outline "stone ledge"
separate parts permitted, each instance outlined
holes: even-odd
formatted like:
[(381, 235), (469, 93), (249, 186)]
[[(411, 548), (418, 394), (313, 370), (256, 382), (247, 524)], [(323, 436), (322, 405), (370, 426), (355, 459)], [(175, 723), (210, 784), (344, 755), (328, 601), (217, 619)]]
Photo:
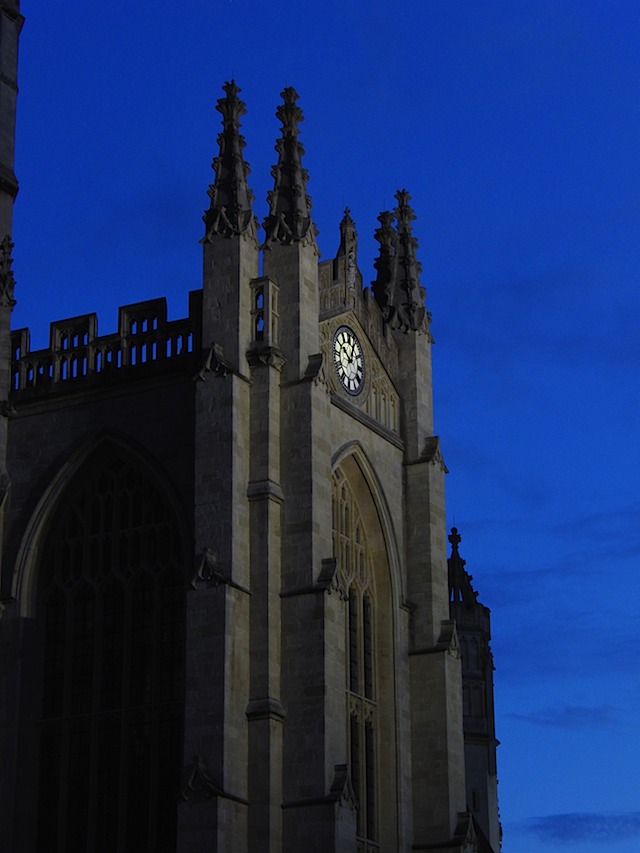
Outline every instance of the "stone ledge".
[(258, 480), (249, 482), (247, 490), (247, 496), (250, 501), (261, 499), (265, 499), (273, 500), (278, 503), (284, 503), (284, 494), (280, 486), (277, 482), (267, 479), (263, 480)]
[(287, 715), (286, 711), (283, 705), (279, 700), (272, 697), (264, 697), (266, 698), (254, 699), (249, 700), (246, 711), (246, 716), (249, 721), (268, 719), (276, 720), (282, 722), (286, 719)]
[(351, 403), (332, 391), (331, 394), (331, 402), (335, 406), (353, 417), (368, 428), (377, 433), (391, 443), (400, 450), (404, 451), (404, 443), (399, 436), (381, 424), (369, 415), (359, 409)]

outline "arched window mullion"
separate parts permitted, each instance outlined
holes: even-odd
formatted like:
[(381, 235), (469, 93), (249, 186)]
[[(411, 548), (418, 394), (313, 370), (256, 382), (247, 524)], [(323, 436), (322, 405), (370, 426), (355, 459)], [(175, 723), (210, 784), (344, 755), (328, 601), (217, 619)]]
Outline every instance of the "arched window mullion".
[(364, 721), (364, 742), (362, 751), (364, 760), (364, 774), (365, 780), (364, 791), (366, 822), (366, 835), (368, 839), (373, 840), (377, 839), (377, 797), (376, 784), (377, 780), (376, 763), (376, 733), (373, 719), (370, 717)]
[(363, 611), (362, 624), (363, 651), (362, 655), (364, 671), (363, 682), (365, 699), (375, 700), (375, 677), (374, 654), (374, 639), (373, 606), (371, 599), (366, 592), (362, 598), (362, 607)]
[(361, 720), (358, 708), (353, 708), (349, 715), (349, 738), (351, 779), (353, 788), (357, 798), (357, 831), (358, 835), (362, 835), (363, 831), (363, 804), (361, 800), (362, 780), (361, 739)]
[(359, 622), (358, 615), (358, 598), (354, 585), (349, 588), (347, 607), (348, 608), (347, 619), (348, 647), (348, 688), (351, 693), (357, 694), (359, 689), (360, 677), (359, 669), (360, 661), (360, 653), (359, 644), (360, 634), (358, 626)]

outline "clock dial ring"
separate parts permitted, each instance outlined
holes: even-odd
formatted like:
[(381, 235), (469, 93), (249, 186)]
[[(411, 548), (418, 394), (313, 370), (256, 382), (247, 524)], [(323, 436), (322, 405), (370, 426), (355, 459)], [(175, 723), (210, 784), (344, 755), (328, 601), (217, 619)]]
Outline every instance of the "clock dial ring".
[(364, 387), (365, 369), (364, 353), (360, 342), (356, 334), (349, 326), (342, 325), (334, 332), (332, 347), (333, 362), (337, 377), (343, 389), (350, 395), (355, 397), (361, 393)]

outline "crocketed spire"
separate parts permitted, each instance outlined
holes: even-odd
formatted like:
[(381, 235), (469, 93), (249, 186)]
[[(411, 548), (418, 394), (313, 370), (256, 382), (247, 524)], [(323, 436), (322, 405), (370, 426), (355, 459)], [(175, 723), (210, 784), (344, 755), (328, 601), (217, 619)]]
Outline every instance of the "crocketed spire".
[(404, 189), (398, 191), (395, 196), (398, 203), (395, 212), (397, 221), (398, 241), (397, 264), (397, 290), (402, 300), (398, 306), (398, 310), (402, 317), (403, 322), (412, 330), (422, 329), (425, 325), (426, 313), (425, 303), (426, 291), (420, 283), (421, 264), (416, 260), (417, 239), (413, 236), (411, 223), (416, 217), (409, 203), (410, 199), (409, 193)]
[(350, 209), (346, 206), (343, 218), (340, 223), (340, 236), (341, 234), (340, 244), (337, 253), (337, 258), (346, 255), (352, 250), (355, 252), (357, 248), (357, 233), (355, 227), (355, 223), (350, 214)]
[(215, 179), (208, 191), (211, 201), (210, 207), (203, 218), (205, 223), (205, 239), (209, 239), (215, 234), (225, 237), (230, 237), (248, 232), (256, 237), (256, 223), (252, 209), (253, 195), (248, 186), (246, 178), (250, 170), (243, 157), (245, 141), (239, 131), (241, 118), (246, 112), (245, 103), (238, 98), (239, 88), (233, 80), (224, 84), (225, 96), (217, 101), (216, 109), (223, 115), (223, 130), (218, 136), (219, 154), (214, 160), (212, 165), (215, 172)]
[(337, 269), (340, 265), (344, 266), (347, 286), (351, 291), (355, 291), (358, 272), (357, 261), (357, 232), (355, 228), (355, 223), (350, 214), (349, 207), (345, 208), (343, 219), (340, 224), (340, 244), (334, 262), (334, 278), (337, 278)]
[(386, 320), (392, 328), (406, 332), (413, 331), (428, 331), (428, 315), (425, 305), (426, 291), (420, 284), (421, 265), (416, 258), (417, 241), (412, 232), (412, 225), (415, 215), (409, 203), (411, 197), (405, 189), (398, 191), (395, 196), (398, 203), (393, 214), (387, 211), (381, 213), (378, 218), (381, 224), (375, 233), (375, 238), (380, 244), (380, 253), (375, 262), (377, 277), (373, 285), (373, 292)]
[(383, 315), (386, 319), (393, 304), (393, 294), (395, 277), (397, 241), (397, 232), (393, 224), (394, 217), (390, 211), (382, 211), (378, 217), (380, 225), (376, 230), (374, 235), (380, 246), (379, 254), (374, 263), (377, 274), (376, 280), (371, 284), (375, 298), (383, 312)]
[(302, 167), (302, 157), (304, 150), (298, 138), (299, 132), (299, 124), (303, 119), (302, 109), (295, 103), (299, 96), (292, 87), (287, 87), (281, 94), (283, 102), (277, 109), (276, 114), (282, 124), (282, 134), (276, 143), (275, 148), (278, 153), (278, 163), (270, 170), (275, 182), (274, 189), (268, 193), (269, 213), (265, 219), (264, 226), (266, 234), (265, 247), (274, 242), (288, 244), (301, 241), (308, 236), (315, 242), (316, 229), (310, 215), (311, 201), (307, 193), (308, 172)]
[(8, 233), (0, 243), (0, 306), (13, 309), (16, 303), (14, 296), (15, 280), (12, 268), (13, 259), (12, 252), (14, 245)]

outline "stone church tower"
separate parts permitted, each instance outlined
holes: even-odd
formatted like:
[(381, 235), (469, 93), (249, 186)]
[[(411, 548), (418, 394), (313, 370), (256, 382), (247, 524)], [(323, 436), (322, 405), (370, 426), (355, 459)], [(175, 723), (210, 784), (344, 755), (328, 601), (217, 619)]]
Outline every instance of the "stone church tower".
[[(1, 502), (3, 545), (0, 639), (0, 790), (4, 817), (0, 848), (4, 851), (118, 851), (264, 853), (440, 850), (459, 853), (498, 850), (495, 791), (478, 793), (486, 806), (475, 822), (466, 788), (466, 734), (459, 639), (450, 611), (444, 500), (444, 462), (433, 429), (429, 324), (408, 192), (398, 191), (394, 211), (381, 213), (374, 289), (363, 288), (354, 221), (345, 210), (336, 257), (320, 261), (299, 137), (302, 115), (295, 90), (285, 88), (277, 114), (282, 126), (262, 237), (255, 217), (239, 124), (245, 108), (232, 81), (217, 104), (223, 122), (203, 231), (203, 286), (190, 294), (189, 317), (168, 321), (164, 298), (120, 307), (117, 333), (100, 336), (95, 314), (52, 322), (49, 347), (32, 352), (27, 328), (8, 332), (14, 285), (11, 269), (10, 212), (16, 189), (10, 145), (1, 164), (4, 241), (0, 266)], [(13, 138), (17, 42), (21, 21), (16, 0), (1, 2), (3, 139)]]

